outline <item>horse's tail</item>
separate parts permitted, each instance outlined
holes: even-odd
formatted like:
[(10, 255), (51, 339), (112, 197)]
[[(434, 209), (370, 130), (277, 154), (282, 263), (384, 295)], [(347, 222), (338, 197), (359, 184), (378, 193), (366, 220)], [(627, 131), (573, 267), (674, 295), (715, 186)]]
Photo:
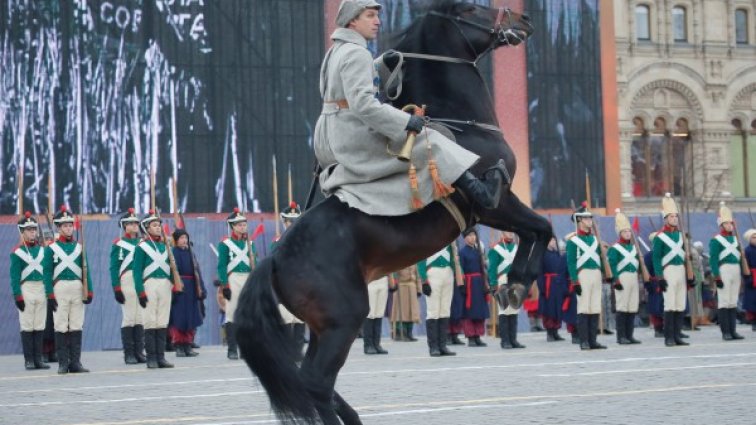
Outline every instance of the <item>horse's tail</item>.
[(305, 388), (299, 375), (299, 370), (296, 361), (300, 356), (285, 329), (282, 322), (272, 287), (275, 276), (273, 257), (268, 257), (259, 263), (241, 292), (234, 322), (237, 328), (237, 339), (242, 357), (265, 389), (269, 397), (272, 409), (278, 418), (285, 423), (314, 423), (317, 418), (311, 396)]

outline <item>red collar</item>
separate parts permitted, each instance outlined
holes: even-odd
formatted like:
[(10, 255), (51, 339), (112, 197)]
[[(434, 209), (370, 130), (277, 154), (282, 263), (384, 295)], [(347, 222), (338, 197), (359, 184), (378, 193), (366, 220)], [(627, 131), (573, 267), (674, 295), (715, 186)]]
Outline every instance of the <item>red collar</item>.
[(677, 227), (673, 227), (669, 225), (665, 224), (662, 229), (661, 231), (664, 232), (669, 233), (678, 232), (679, 230)]
[(577, 234), (580, 236), (584, 236), (591, 235), (591, 231), (590, 230), (586, 232), (582, 230), (578, 229)]
[(514, 239), (502, 239), (503, 243), (508, 244), (510, 244), (514, 242)]
[(37, 241), (36, 240), (28, 241), (28, 242), (24, 240), (23, 244), (28, 247), (32, 247), (37, 245)]
[(728, 232), (723, 229), (720, 231), (720, 235), (725, 236), (732, 236), (733, 234), (733, 232)]
[(632, 242), (631, 240), (627, 240), (620, 238), (619, 237), (618, 242), (619, 244), (628, 245), (632, 244)]
[(157, 236), (149, 235), (148, 233), (148, 239), (149, 239), (155, 242), (160, 242), (162, 241), (162, 237), (161, 236)]
[(231, 239), (239, 241), (246, 240), (246, 234), (242, 234), (238, 236), (237, 236), (236, 232), (232, 232), (230, 236)]
[(65, 237), (64, 235), (60, 234), (58, 240), (60, 242), (69, 243), (73, 241), (73, 237)]
[(127, 233), (126, 232), (123, 236), (123, 239), (134, 239), (138, 238), (138, 234), (134, 235), (131, 235)]

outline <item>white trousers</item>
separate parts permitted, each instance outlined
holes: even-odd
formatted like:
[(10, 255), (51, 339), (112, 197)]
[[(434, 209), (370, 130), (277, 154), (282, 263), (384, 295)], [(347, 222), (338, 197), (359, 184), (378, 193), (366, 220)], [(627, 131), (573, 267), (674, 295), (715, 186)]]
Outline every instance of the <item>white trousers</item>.
[(39, 331), (44, 331), (46, 322), (47, 308), (47, 303), (45, 293), (44, 284), (40, 281), (26, 281), (21, 284), (21, 291), (25, 304), (25, 308), (23, 312), (19, 311), (20, 330), (24, 332)]
[(54, 328), (56, 332), (64, 333), (83, 330), (84, 312), (82, 280), (61, 280), (54, 284), (54, 292), (58, 305), (57, 309), (53, 314)]
[(685, 310), (687, 295), (687, 291), (686, 274), (684, 265), (667, 265), (663, 271), (663, 276), (668, 285), (667, 290), (663, 292), (664, 304), (664, 311), (671, 311), (682, 312)]
[(577, 314), (600, 314), (601, 310), (602, 294), (602, 275), (600, 270), (596, 269), (583, 269), (578, 272), (578, 280), (581, 286), (581, 295), (577, 295)]
[(618, 277), (619, 281), (623, 288), (622, 290), (615, 289), (614, 294), (615, 294), (616, 308), (617, 312), (633, 313), (637, 313), (639, 308), (639, 289), (637, 273), (623, 272)]
[(736, 308), (741, 284), (741, 269), (739, 264), (720, 264), (720, 274), (723, 284), (723, 288), (717, 288), (718, 308)]
[(454, 274), (451, 267), (446, 267), (440, 268), (436, 267), (432, 267), (427, 270), (427, 277), (431, 290), (431, 295), (426, 298), (426, 302), (427, 312), (426, 319), (438, 319), (450, 317), (451, 302), (454, 289)]
[(384, 277), (368, 283), (369, 313), (367, 317), (369, 319), (374, 319), (381, 318), (384, 316), (387, 304), (388, 296), (388, 277)]
[(249, 273), (232, 273), (227, 277), (231, 292), (231, 299), (226, 301), (225, 314), (225, 323), (233, 322), (235, 312), (241, 292), (249, 276)]
[(144, 329), (160, 329), (167, 328), (170, 317), (171, 302), (172, 294), (172, 282), (167, 278), (154, 279), (150, 278), (144, 282), (144, 287), (148, 298), (148, 302), (143, 312), (144, 324)]
[(122, 313), (122, 322), (121, 327), (131, 327), (144, 324), (144, 319), (143, 315), (144, 309), (138, 304), (138, 295), (136, 292), (132, 271), (126, 271), (120, 279), (121, 290), (126, 301), (121, 305)]

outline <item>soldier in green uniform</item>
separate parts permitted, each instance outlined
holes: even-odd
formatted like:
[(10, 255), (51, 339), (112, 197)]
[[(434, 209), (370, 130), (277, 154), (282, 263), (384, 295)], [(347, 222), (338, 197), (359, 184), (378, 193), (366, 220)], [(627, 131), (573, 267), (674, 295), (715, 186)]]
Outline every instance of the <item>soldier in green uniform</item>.
[(143, 308), (144, 332), (147, 368), (172, 368), (174, 365), (165, 360), (165, 351), (172, 296), (172, 292), (180, 292), (181, 288), (175, 286), (171, 279), (172, 274), (168, 254), (168, 247), (162, 236), (162, 223), (160, 217), (152, 210), (139, 222), (146, 237), (135, 248), (132, 270), (135, 288), (140, 306)]
[(225, 237), (218, 245), (218, 259), (217, 274), (221, 285), (223, 297), (227, 300), (225, 312), (225, 322), (224, 326), (228, 344), (227, 357), (233, 360), (239, 359), (235, 328), (233, 322), (238, 299), (242, 289), (254, 267), (256, 259), (256, 250), (253, 242), (249, 241), (247, 218), (236, 207), (226, 220), (230, 231), (229, 237)]
[(422, 285), (422, 291), (426, 298), (427, 309), (426, 322), (426, 330), (430, 356), (434, 357), (443, 356), (452, 356), (457, 354), (447, 348), (447, 340), (451, 311), (453, 291), (457, 291), (455, 279), (457, 273), (452, 246), (450, 245), (417, 264), (418, 272)]
[[(43, 264), (45, 285), (47, 293), (52, 295), (53, 300), (50, 304), (54, 311), (53, 316), (55, 335), (55, 343), (58, 356), (58, 374), (90, 372), (81, 363), (82, 332), (84, 320), (84, 304), (90, 304), (93, 299), (93, 286), (82, 245), (73, 238), (75, 216), (63, 205), (53, 218), (53, 222), (61, 236), (47, 247)], [(83, 284), (82, 278), (86, 278), (86, 291)]]
[(687, 297), (684, 244), (683, 237), (679, 229), (679, 214), (676, 204), (668, 192), (662, 200), (662, 209), (664, 220), (664, 226), (657, 234), (653, 241), (653, 262), (654, 270), (658, 279), (658, 283), (663, 292), (664, 306), (664, 334), (666, 346), (690, 345), (682, 339), (681, 333)]
[(632, 227), (627, 217), (617, 208), (615, 218), (615, 228), (620, 239), (608, 250), (607, 258), (614, 278), (614, 291), (616, 303), (616, 312), (617, 343), (623, 345), (641, 343), (633, 337), (635, 317), (639, 307), (639, 292), (638, 275), (641, 259), (632, 239)]
[(718, 318), (723, 339), (726, 341), (744, 339), (741, 335), (736, 332), (737, 317), (737, 305), (741, 284), (741, 253), (738, 238), (734, 233), (733, 219), (731, 210), (722, 201), (717, 219), (720, 230), (719, 234), (715, 235), (709, 242), (709, 259), (712, 275), (715, 280), (717, 288)]
[[(508, 273), (514, 260), (517, 250), (517, 245), (514, 240), (514, 234), (511, 232), (502, 232), (501, 240), (487, 252), (488, 264), (487, 271), (490, 285), (493, 290), (500, 285), (506, 285), (508, 281)], [(498, 311), (498, 327), (500, 339), (500, 345), (502, 349), (525, 348), (525, 346), (519, 343), (517, 339), (518, 316), (520, 309), (507, 306), (507, 308)]]
[(10, 255), (10, 283), (16, 306), (19, 311), (19, 318), (25, 367), (28, 370), (51, 368), (42, 359), (42, 347), (47, 311), (46, 293), (43, 278), (43, 262), (45, 250), (38, 242), (38, 223), (28, 211), (18, 221), (17, 225), (21, 236), (21, 242), (12, 251)]
[(122, 314), (121, 333), (125, 364), (147, 363), (144, 354), (144, 326), (143, 309), (139, 304), (132, 271), (133, 261), (136, 247), (140, 241), (139, 234), (139, 219), (136, 215), (133, 208), (129, 208), (127, 212), (119, 219), (119, 225), (124, 234), (112, 242), (110, 257), (110, 275), (116, 301), (121, 305)]
[(597, 342), (598, 327), (601, 309), (601, 295), (603, 278), (602, 265), (599, 246), (600, 242), (592, 232), (593, 224), (592, 213), (583, 205), (573, 213), (572, 220), (576, 223), (577, 231), (567, 241), (566, 251), (568, 271), (577, 296), (578, 330), (581, 350), (600, 349), (607, 348)]
[[(305, 323), (292, 314), (286, 307), (279, 303), (278, 305), (280, 314), (284, 324), (289, 331), (292, 337), (300, 351), (303, 349), (305, 341)], [(285, 231), (298, 219), (301, 214), (301, 212), (298, 206), (295, 202), (291, 202), (289, 206), (280, 213), (280, 215)], [(279, 239), (276, 239), (271, 246), (271, 253), (274, 248)]]

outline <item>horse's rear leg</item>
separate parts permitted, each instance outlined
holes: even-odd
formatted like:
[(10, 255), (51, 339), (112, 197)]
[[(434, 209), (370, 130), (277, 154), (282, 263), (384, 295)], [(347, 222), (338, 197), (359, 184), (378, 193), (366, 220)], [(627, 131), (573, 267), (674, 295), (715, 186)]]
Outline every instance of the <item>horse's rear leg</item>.
[(334, 400), (335, 408), (336, 412), (341, 419), (345, 425), (363, 425), (356, 411), (334, 390)]

